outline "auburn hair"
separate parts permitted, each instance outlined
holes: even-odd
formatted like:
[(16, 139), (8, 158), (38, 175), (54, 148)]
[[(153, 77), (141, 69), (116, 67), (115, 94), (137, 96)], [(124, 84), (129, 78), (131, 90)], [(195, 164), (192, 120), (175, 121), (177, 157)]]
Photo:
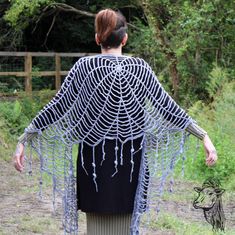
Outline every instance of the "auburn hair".
[(95, 19), (95, 30), (96, 32), (101, 45), (104, 48), (117, 48), (121, 43), (126, 33), (127, 29), (127, 25), (125, 17), (118, 11), (118, 12), (111, 9), (106, 9), (98, 12)]

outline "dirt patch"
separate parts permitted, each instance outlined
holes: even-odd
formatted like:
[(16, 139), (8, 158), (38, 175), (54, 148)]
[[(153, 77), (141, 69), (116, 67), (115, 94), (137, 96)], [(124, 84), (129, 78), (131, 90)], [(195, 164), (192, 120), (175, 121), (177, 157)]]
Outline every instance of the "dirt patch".
[[(21, 235), (41, 234), (46, 235), (59, 234), (63, 234), (63, 230), (61, 221), (62, 213), (59, 209), (54, 214), (51, 197), (51, 188), (44, 188), (42, 198), (39, 197), (38, 182), (36, 174), (31, 177), (24, 173), (18, 173), (13, 167), (11, 162), (0, 160), (0, 170), (1, 168), (0, 182), (0, 235), (9, 235), (14, 234)], [(79, 217), (81, 221), (80, 226), (80, 234), (85, 234), (85, 223), (84, 214)]]
[[(63, 230), (61, 220), (62, 213), (59, 210), (55, 215), (53, 212), (50, 193), (52, 189), (50, 187), (43, 189), (43, 200), (39, 200), (38, 194), (38, 190), (36, 186), (38, 180), (36, 175), (30, 178), (25, 174), (21, 174), (14, 170), (11, 162), (7, 162), (0, 159), (0, 167), (1, 171), (0, 180), (0, 235), (9, 235), (13, 234), (22, 235), (40, 234), (47, 235), (55, 235), (63, 234)], [(164, 196), (161, 202), (160, 209), (175, 216), (185, 221), (194, 222), (199, 222), (203, 224), (206, 224), (202, 211), (194, 209), (192, 205), (192, 201), (195, 195), (192, 187), (199, 186), (194, 183), (181, 181), (175, 181), (174, 188), (174, 193)], [(227, 200), (224, 204), (224, 209), (227, 221), (226, 222), (226, 228), (235, 229), (235, 204), (234, 200)], [(79, 234), (86, 234), (86, 222), (84, 213), (80, 213), (79, 224)], [(146, 231), (141, 234), (148, 235), (172, 235), (176, 233), (169, 231), (164, 231), (157, 230), (153, 231)]]

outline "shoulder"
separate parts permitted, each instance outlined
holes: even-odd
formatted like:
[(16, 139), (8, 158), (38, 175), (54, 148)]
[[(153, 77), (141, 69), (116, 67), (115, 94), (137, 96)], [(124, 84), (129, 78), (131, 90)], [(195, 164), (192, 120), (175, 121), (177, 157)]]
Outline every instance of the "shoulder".
[(75, 65), (78, 66), (83, 64), (90, 60), (90, 58), (93, 56), (85, 56), (80, 58), (76, 61)]
[(131, 65), (133, 65), (146, 74), (150, 74), (155, 76), (155, 74), (148, 62), (143, 59), (144, 58), (136, 57), (131, 57), (130, 60), (129, 59)]
[(151, 66), (147, 63), (149, 62), (147, 62), (142, 58), (138, 57), (134, 57), (130, 56), (132, 57), (127, 58), (127, 62), (129, 62), (131, 64), (136, 65), (142, 67), (146, 69), (151, 69)]

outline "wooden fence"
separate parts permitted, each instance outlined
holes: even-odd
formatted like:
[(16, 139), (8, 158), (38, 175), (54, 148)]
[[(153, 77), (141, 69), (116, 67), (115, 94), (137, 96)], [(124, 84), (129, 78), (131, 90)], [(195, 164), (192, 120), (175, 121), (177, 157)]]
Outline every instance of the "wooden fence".
[[(4, 72), (0, 71), (0, 76), (9, 76), (24, 77), (25, 79), (25, 91), (28, 93), (32, 93), (32, 76), (54, 76), (55, 78), (55, 86), (56, 90), (59, 90), (61, 85), (61, 76), (64, 76), (68, 74), (68, 71), (61, 71), (61, 57), (78, 57), (78, 58), (86, 56), (95, 55), (95, 53), (65, 53), (43, 52), (1, 52), (0, 50), (0, 57), (24, 57), (24, 71), (18, 72), (20, 71), (8, 71)], [(32, 69), (33, 65), (32, 61), (32, 57), (54, 57), (55, 66), (55, 70), (53, 71), (41, 71), (33, 72)]]

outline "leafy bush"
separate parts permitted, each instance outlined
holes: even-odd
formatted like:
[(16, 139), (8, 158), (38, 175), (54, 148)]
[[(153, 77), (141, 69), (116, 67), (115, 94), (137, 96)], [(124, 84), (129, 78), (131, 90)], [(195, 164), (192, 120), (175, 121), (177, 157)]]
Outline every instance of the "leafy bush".
[(20, 132), (22, 132), (24, 128), (27, 124), (29, 121), (27, 117), (23, 112), (22, 114), (22, 106), (19, 101), (15, 101), (14, 103), (10, 102), (2, 102), (0, 105), (1, 112), (0, 115), (5, 121), (6, 122), (6, 126), (9, 130), (9, 133), (13, 135), (15, 135)]
[(215, 64), (214, 67), (211, 72), (209, 76), (209, 81), (207, 81), (206, 86), (207, 84), (206, 89), (211, 99), (212, 98), (218, 96), (222, 89), (224, 84), (227, 82), (228, 82), (228, 75), (225, 69), (223, 69)]
[[(205, 164), (205, 155), (202, 143), (201, 142), (197, 153), (196, 146), (197, 139), (192, 137), (191, 145), (187, 155), (189, 156), (185, 162), (185, 174), (186, 178), (204, 180), (210, 176), (218, 177), (222, 181), (228, 181), (228, 179), (232, 179), (234, 173), (235, 167), (235, 136), (234, 132), (235, 126), (234, 122), (235, 110), (235, 81), (230, 83), (223, 84), (223, 87), (221, 91), (221, 95), (214, 97), (213, 110), (211, 107), (205, 106), (202, 102), (198, 102), (189, 110), (189, 114), (207, 131), (212, 141), (216, 148), (218, 155), (218, 160), (216, 165), (212, 167), (207, 167)], [(196, 159), (193, 158), (197, 155)], [(178, 165), (178, 171), (180, 168)]]
[(24, 130), (30, 122), (45, 104), (48, 103), (54, 93), (54, 91), (49, 91), (45, 90), (34, 94), (33, 97), (28, 97), (24, 95), (22, 96), (18, 99), (13, 102), (8, 101), (4, 101), (0, 103), (0, 120), (5, 124), (4, 129), (7, 129), (10, 135), (17, 136), (19, 136)]

